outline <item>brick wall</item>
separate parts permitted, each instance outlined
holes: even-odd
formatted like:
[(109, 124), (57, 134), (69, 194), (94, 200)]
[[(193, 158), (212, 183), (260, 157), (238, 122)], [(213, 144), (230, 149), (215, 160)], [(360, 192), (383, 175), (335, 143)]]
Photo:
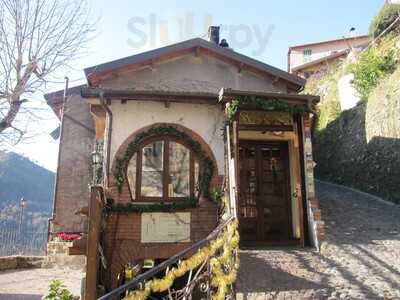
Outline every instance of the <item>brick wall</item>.
[[(112, 287), (116, 287), (117, 281), (116, 282), (117, 275), (125, 264), (146, 258), (161, 259), (165, 259), (188, 247), (193, 243), (205, 238), (216, 226), (218, 217), (218, 210), (216, 205), (209, 199), (201, 198), (198, 208), (183, 210), (178, 212), (190, 212), (191, 216), (191, 243), (141, 243), (141, 213), (113, 213), (106, 218), (105, 229), (103, 235), (104, 248), (107, 261), (111, 262), (111, 272), (109, 280), (112, 284)], [(214, 162), (214, 175), (210, 184), (210, 190), (222, 186), (224, 176), (219, 175), (215, 158), (208, 144), (196, 133), (182, 126), (174, 124), (173, 126), (189, 135), (192, 139), (198, 141), (201, 145), (203, 149)], [(112, 171), (110, 175), (110, 187), (107, 192), (108, 196), (114, 199), (115, 203), (126, 203), (132, 201), (126, 180), (120, 194), (116, 186), (114, 176), (115, 160), (112, 165)], [(140, 133), (148, 130), (152, 127), (164, 125), (172, 126), (169, 124), (153, 124), (153, 125), (143, 128), (131, 134), (127, 140), (120, 146), (115, 157), (120, 157), (124, 154), (129, 143), (134, 140), (136, 135)]]
[(103, 243), (107, 261), (111, 263), (110, 267), (111, 273), (109, 274), (111, 283), (114, 289), (117, 285), (117, 274), (122, 271), (123, 266), (129, 262), (133, 263), (142, 259), (148, 258), (157, 259), (166, 259), (205, 237), (216, 227), (218, 218), (216, 205), (209, 200), (203, 199), (200, 203), (198, 208), (179, 211), (182, 212), (190, 212), (191, 216), (190, 237), (191, 242), (179, 243), (141, 243), (141, 213), (113, 213), (108, 216), (106, 220), (106, 225), (103, 236)]

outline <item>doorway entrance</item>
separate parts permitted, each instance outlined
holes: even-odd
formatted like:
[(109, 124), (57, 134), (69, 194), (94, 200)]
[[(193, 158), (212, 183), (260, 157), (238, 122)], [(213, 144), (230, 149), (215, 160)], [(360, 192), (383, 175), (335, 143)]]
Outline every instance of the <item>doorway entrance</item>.
[(276, 244), (288, 243), (291, 239), (292, 235), (290, 193), (290, 178), (289, 165), (288, 142), (247, 141), (239, 140), (239, 171), (240, 189), (238, 215), (240, 227), (239, 227), (241, 239), (245, 244), (258, 243)]

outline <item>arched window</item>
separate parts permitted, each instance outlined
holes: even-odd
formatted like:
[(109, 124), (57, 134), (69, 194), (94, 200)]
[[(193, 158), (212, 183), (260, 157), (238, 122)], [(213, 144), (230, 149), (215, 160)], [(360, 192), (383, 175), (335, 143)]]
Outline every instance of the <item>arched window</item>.
[(199, 178), (200, 166), (193, 152), (182, 142), (174, 138), (165, 137), (157, 139), (152, 139), (143, 144), (130, 160), (127, 169), (127, 177), (132, 198), (137, 201), (170, 201), (179, 200), (180, 198), (197, 197), (199, 189)]

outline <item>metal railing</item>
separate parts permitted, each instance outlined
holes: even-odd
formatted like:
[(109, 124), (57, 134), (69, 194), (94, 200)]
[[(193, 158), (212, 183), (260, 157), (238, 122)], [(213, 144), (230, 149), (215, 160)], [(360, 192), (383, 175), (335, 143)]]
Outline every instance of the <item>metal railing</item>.
[(47, 231), (38, 231), (26, 232), (28, 231), (21, 232), (16, 229), (0, 229), (0, 256), (19, 255), (45, 255), (46, 251), (47, 235)]
[[(220, 236), (223, 231), (228, 228), (229, 224), (235, 221), (235, 217), (230, 217), (229, 219), (215, 228), (212, 233), (208, 235), (205, 239), (201, 240), (159, 264), (148, 271), (137, 276), (128, 282), (99, 298), (97, 300), (103, 300), (118, 299), (123, 294), (133, 289), (140, 289), (144, 287), (147, 280), (151, 280), (157, 275), (164, 271), (167, 272), (175, 265), (186, 258), (209, 245)], [(178, 290), (168, 289), (167, 293), (168, 295), (158, 298), (148, 297), (152, 299), (167, 299), (171, 300), (186, 299), (192, 299), (191, 294), (196, 285), (201, 293), (205, 294), (205, 299), (211, 299), (211, 282), (212, 278), (211, 273), (210, 258), (206, 258), (196, 270), (190, 270), (187, 278), (187, 282), (185, 286)], [(225, 299), (233, 298), (233, 289), (231, 286), (231, 296), (227, 296)], [(222, 245), (219, 249), (220, 253), (224, 247)]]

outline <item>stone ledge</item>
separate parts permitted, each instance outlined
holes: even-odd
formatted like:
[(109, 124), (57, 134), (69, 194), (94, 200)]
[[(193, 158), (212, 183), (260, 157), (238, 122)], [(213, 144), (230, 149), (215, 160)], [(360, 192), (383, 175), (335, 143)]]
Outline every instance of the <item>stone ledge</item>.
[(42, 268), (64, 267), (67, 267), (73, 269), (84, 269), (86, 265), (86, 256), (82, 255), (76, 255), (72, 256), (61, 254), (57, 254), (59, 255), (50, 255), (45, 258), (42, 265)]
[(21, 256), (17, 255), (15, 256), (8, 256), (0, 257), (0, 271), (12, 269), (38, 268), (41, 268), (43, 262), (45, 258), (44, 256)]

